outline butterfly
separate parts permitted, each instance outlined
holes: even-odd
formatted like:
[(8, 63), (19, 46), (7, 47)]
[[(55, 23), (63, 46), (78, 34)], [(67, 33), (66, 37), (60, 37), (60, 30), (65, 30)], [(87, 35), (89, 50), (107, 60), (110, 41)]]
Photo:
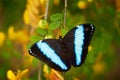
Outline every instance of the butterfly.
[(70, 66), (78, 67), (82, 65), (85, 61), (88, 51), (88, 48), (90, 44), (91, 39), (95, 29), (94, 25), (90, 24), (81, 24), (77, 26), (76, 26), (69, 31), (63, 38), (61, 37), (58, 39), (47, 39), (41, 40), (33, 44), (31, 48), (29, 50), (29, 54), (39, 59), (47, 64), (51, 67), (59, 71), (67, 71), (72, 67)]

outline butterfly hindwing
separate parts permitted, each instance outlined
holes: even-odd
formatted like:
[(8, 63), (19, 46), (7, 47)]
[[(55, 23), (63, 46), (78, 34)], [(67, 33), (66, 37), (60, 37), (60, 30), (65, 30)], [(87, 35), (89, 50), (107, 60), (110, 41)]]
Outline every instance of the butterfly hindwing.
[(42, 40), (38, 42), (37, 42), (33, 45), (29, 51), (30, 54), (38, 58), (42, 61), (46, 63), (53, 68), (60, 71), (66, 71), (71, 67), (67, 58), (67, 54), (66, 51), (62, 50), (65, 49), (61, 47), (64, 45), (62, 45), (60, 40), (58, 39), (44, 39), (46, 40)]
[(69, 58), (71, 61), (70, 60), (71, 64), (71, 65), (75, 66), (79, 66), (84, 62), (87, 55), (88, 49), (89, 43), (90, 45), (91, 38), (93, 34), (94, 30), (94, 26), (90, 24), (83, 24), (79, 25), (75, 27), (68, 32), (63, 39), (63, 43), (66, 45), (67, 49), (68, 50), (70, 55), (69, 54)]

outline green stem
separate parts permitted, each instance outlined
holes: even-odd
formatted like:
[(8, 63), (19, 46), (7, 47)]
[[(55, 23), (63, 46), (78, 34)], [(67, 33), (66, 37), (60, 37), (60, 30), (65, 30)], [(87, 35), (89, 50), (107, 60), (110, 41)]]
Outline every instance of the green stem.
[(67, 0), (65, 0), (64, 12), (64, 25), (66, 25), (66, 16), (67, 4)]
[(46, 6), (45, 15), (44, 19), (47, 20), (48, 13), (49, 1), (50, 0), (47, 0)]

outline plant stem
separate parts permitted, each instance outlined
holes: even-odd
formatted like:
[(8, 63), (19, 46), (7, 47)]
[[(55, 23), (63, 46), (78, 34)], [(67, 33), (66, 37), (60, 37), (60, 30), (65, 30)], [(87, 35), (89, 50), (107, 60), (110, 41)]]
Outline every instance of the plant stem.
[(46, 6), (45, 15), (44, 19), (47, 20), (48, 13), (49, 1), (50, 0), (47, 0)]
[(66, 16), (67, 4), (67, 0), (65, 0), (64, 12), (64, 25), (66, 25)]
[[(48, 13), (49, 1), (50, 0), (47, 0), (45, 13), (44, 20), (47, 20)], [(39, 80), (41, 80), (41, 70), (42, 62), (40, 66), (39, 66), (38, 79)]]
[(38, 72), (39, 70), (38, 75), (38, 80), (41, 80), (41, 67), (39, 67), (39, 68)]

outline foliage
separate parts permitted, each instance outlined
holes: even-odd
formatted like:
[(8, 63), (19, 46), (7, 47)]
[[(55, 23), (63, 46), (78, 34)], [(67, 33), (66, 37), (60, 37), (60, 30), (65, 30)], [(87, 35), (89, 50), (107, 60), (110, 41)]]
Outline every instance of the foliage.
[[(46, 6), (47, 0), (27, 0), (26, 2), (23, 0), (19, 1), (13, 0), (2, 0), (0, 4), (0, 18), (1, 16), (0, 23), (0, 58), (0, 79), (5, 80), (34, 80), (38, 79), (47, 80), (101, 80), (105, 79), (112, 80), (116, 80), (120, 79), (120, 74), (119, 70), (120, 64), (119, 60), (120, 60), (119, 56), (120, 48), (120, 0), (67, 0), (67, 8), (66, 17), (64, 15), (64, 1), (60, 0), (50, 0), (49, 4), (49, 8), (48, 12), (47, 19), (44, 19), (46, 12)], [(75, 68), (73, 67), (67, 72), (64, 73), (55, 71), (48, 66), (37, 59), (29, 55), (28, 50), (29, 48), (33, 43), (42, 39), (51, 38), (59, 38), (59, 36), (64, 36), (68, 31), (70, 29), (76, 25), (80, 24), (83, 23), (90, 23), (94, 24), (96, 28), (95, 31), (91, 44), (89, 47), (88, 56), (87, 54), (86, 62), (80, 67)], [(65, 17), (66, 19), (66, 23), (64, 23), (64, 22)], [(21, 4), (17, 5), (19, 2), (21, 2)]]

